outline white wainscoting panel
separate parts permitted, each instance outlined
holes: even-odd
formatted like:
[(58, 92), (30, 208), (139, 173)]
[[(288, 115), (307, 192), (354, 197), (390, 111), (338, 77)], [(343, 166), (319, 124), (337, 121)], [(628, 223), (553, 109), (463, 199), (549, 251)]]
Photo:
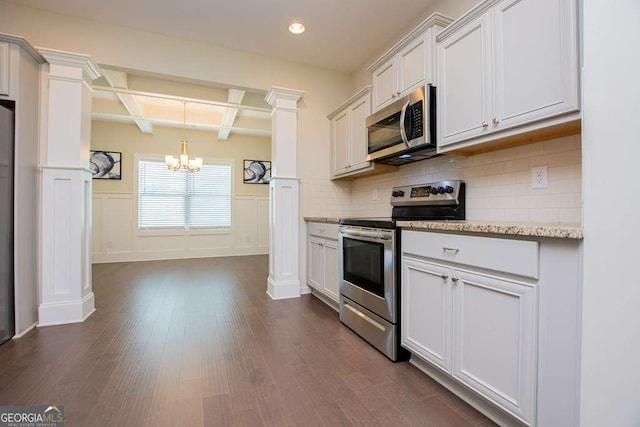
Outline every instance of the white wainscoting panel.
[(233, 219), (231, 231), (192, 230), (187, 232), (182, 230), (144, 231), (137, 231), (137, 205), (134, 194), (93, 194), (93, 213), (92, 254), (94, 263), (133, 261), (260, 254), (268, 254), (269, 244), (268, 215), (269, 203), (268, 197), (260, 196), (236, 196), (233, 200)]

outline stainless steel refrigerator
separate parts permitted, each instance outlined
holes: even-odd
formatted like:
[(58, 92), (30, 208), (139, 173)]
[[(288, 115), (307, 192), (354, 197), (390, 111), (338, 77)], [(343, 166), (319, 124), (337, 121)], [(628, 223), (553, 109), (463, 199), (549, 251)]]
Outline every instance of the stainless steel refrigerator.
[(14, 298), (14, 199), (14, 120), (13, 103), (4, 102), (0, 104), (0, 344), (10, 339), (15, 333)]

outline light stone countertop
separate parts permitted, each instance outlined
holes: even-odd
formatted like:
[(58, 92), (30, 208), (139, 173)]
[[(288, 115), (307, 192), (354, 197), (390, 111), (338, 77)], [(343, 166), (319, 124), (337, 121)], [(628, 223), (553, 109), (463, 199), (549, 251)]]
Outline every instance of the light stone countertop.
[(338, 224), (340, 219), (341, 218), (323, 217), (304, 217), (304, 221), (307, 222), (316, 222), (323, 223)]
[(526, 236), (577, 239), (583, 239), (583, 230), (581, 225), (577, 224), (545, 224), (525, 223), (491, 222), (467, 221), (397, 221), (397, 225), (402, 228), (409, 229), (414, 229), (442, 231), (454, 231), (461, 232)]

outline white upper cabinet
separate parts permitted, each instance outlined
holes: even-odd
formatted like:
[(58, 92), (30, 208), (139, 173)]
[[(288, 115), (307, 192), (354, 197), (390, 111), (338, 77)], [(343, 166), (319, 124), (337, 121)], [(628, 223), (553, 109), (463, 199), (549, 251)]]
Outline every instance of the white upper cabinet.
[(347, 114), (347, 108), (335, 116), (332, 120), (333, 155), (332, 158), (332, 168), (333, 174), (340, 174), (348, 171), (348, 162), (349, 126)]
[(440, 86), (438, 93), (439, 130), (438, 143), (441, 152), (457, 149), (579, 120), (577, 13), (575, 0), (487, 0), (476, 7), (438, 35), (437, 42)]
[(332, 177), (336, 177), (354, 172), (370, 166), (366, 159), (368, 153), (367, 146), (367, 139), (366, 118), (370, 113), (371, 87), (369, 85), (328, 116), (331, 121), (332, 131), (332, 158), (331, 171)]
[(6, 42), (0, 42), (0, 95), (9, 95), (9, 44)]
[(374, 109), (376, 110), (388, 104), (396, 98), (397, 94), (396, 73), (395, 58), (392, 58), (373, 71), (373, 97)]
[(489, 30), (491, 16), (487, 13), (478, 17), (440, 44), (438, 51), (438, 61), (440, 72), (440, 80), (438, 90), (439, 117), (440, 119), (438, 132), (439, 146), (484, 134), (488, 129), (488, 123), (491, 112), (491, 96), (492, 88), (491, 67), (486, 54), (490, 47), (490, 37)]
[(375, 62), (368, 70), (372, 73), (373, 85), (373, 112), (377, 111), (394, 101), (398, 97), (402, 96), (423, 85), (436, 84), (435, 36), (453, 20), (443, 15), (434, 13)]
[(371, 113), (371, 86), (368, 86), (352, 97), (327, 116), (331, 123), (332, 150), (331, 155), (331, 179), (353, 179), (358, 176), (371, 175), (396, 169), (396, 167), (367, 161), (368, 151), (368, 138), (366, 124), (366, 119)]

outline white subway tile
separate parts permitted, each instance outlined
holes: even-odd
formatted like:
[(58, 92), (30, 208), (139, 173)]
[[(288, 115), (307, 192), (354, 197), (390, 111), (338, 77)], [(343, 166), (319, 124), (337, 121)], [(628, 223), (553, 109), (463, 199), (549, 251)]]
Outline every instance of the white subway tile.
[(531, 166), (530, 161), (527, 157), (527, 159), (523, 159), (509, 160), (504, 162), (504, 172), (518, 172), (530, 170)]
[(498, 174), (504, 172), (504, 163), (495, 163), (491, 164), (479, 166), (475, 166), (468, 168), (465, 172), (465, 176), (469, 177), (480, 176), (484, 176)]
[(536, 223), (559, 223), (559, 210), (554, 208), (549, 209), (534, 209), (530, 210), (530, 221)]
[(496, 162), (494, 161), (493, 152), (488, 152), (490, 153), (486, 153), (472, 156), (472, 162), (473, 166), (478, 166), (490, 164)]
[(515, 209), (517, 203), (516, 198), (510, 197), (498, 197), (490, 199), (490, 208), (499, 209)]
[(552, 167), (548, 168), (548, 177), (549, 181), (554, 181), (570, 179), (576, 179), (576, 165), (569, 165), (565, 166)]
[(569, 193), (567, 194), (561, 194), (547, 195), (543, 196), (543, 208), (576, 208), (576, 198), (575, 193)]
[(582, 221), (582, 213), (581, 209), (577, 208), (567, 208), (565, 209), (559, 209), (559, 221), (563, 223), (580, 224)]
[(525, 195), (516, 198), (517, 200), (517, 208), (522, 209), (540, 209), (544, 207), (544, 200), (543, 196), (533, 195)]
[(511, 173), (507, 173), (495, 175), (492, 176), (492, 181), (493, 185), (507, 185), (517, 181), (517, 173), (513, 172)]
[(558, 166), (559, 160), (559, 153), (553, 153), (551, 154), (547, 154), (540, 156), (538, 156), (531, 158), (530, 163), (531, 167), (548, 165), (547, 166), (551, 167)]
[(575, 164), (581, 164), (582, 160), (582, 151), (579, 149), (574, 149), (574, 150), (558, 153), (558, 164), (559, 166)]
[(530, 221), (530, 215), (528, 209), (504, 209), (504, 220), (511, 222), (521, 222), (526, 223)]

